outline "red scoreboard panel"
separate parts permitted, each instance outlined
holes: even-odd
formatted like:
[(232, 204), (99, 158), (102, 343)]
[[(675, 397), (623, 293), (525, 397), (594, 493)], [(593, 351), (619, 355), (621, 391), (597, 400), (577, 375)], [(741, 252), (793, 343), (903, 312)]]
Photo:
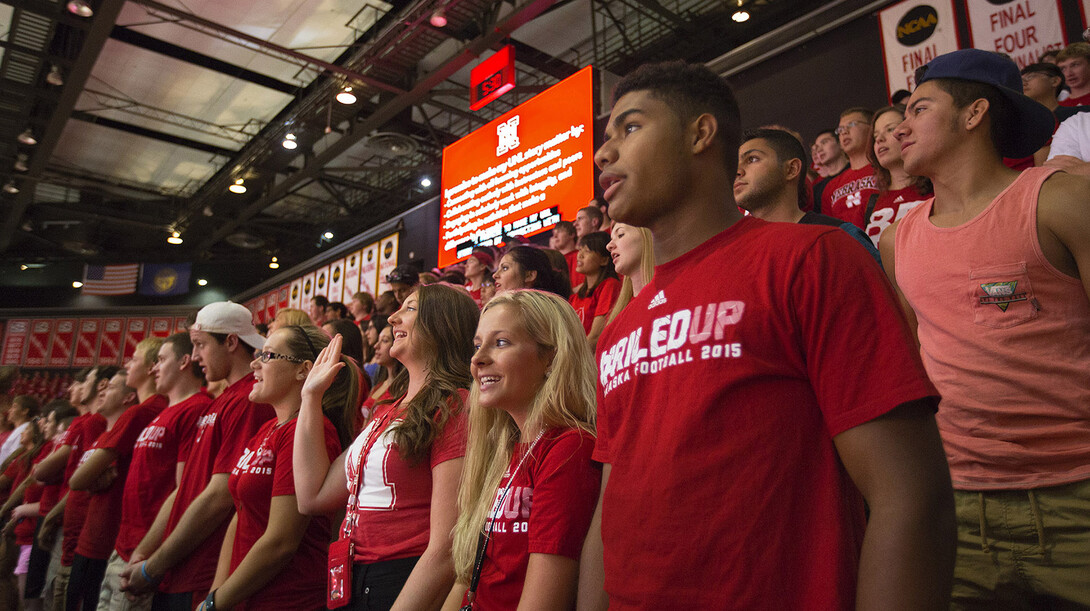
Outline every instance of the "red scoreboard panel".
[(501, 235), (533, 235), (549, 229), (562, 218), (569, 220), (593, 199), (593, 68), (587, 67), (494, 120), (444, 149), (442, 160), (442, 183), (438, 264), (442, 267), (467, 257), (475, 244), (491, 245), (501, 242)]

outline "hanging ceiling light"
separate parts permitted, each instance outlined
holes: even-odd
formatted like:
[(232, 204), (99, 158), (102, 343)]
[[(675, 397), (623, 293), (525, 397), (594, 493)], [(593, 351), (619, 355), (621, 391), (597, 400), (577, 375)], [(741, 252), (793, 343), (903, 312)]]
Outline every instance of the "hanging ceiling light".
[(30, 146), (36, 145), (38, 141), (35, 137), (32, 130), (28, 127), (25, 131), (20, 134), (17, 138), (20, 143)]
[(23, 172), (29, 171), (27, 164), (28, 158), (27, 154), (23, 153), (19, 153), (13, 167), (16, 171)]
[(329, 240), (333, 239), (334, 235), (331, 231), (325, 231), (322, 236), (325, 240)]
[(431, 186), (432, 182), (429, 177), (425, 177), (421, 179), (420, 184), (422, 187), (427, 188)]
[(750, 15), (747, 11), (743, 10), (737, 10), (732, 16), (732, 20), (739, 23), (747, 21), (750, 17)]
[(434, 27), (439, 28), (445, 27), (448, 22), (443, 9), (440, 8), (433, 12), (429, 19), (429, 23)]
[(47, 75), (45, 79), (47, 83), (56, 86), (61, 86), (64, 84), (64, 80), (59, 68), (57, 65), (52, 65), (50, 72)]
[(268, 266), (269, 266), (270, 269), (278, 269), (279, 265), (277, 257), (273, 256)]
[(179, 231), (172, 231), (171, 236), (167, 238), (167, 243), (174, 245), (179, 245), (183, 243), (183, 240), (180, 235)]
[(284, 138), (282, 142), (282, 147), (288, 150), (293, 150), (297, 148), (298, 144), (296, 137), (293, 133), (287, 133)]
[(66, 5), (68, 11), (71, 13), (81, 17), (90, 17), (94, 14), (93, 10), (85, 0), (69, 0)]
[(357, 101), (357, 97), (353, 92), (352, 87), (346, 85), (343, 90), (336, 95), (336, 99), (339, 103), (347, 105), (353, 104)]
[(83, 282), (79, 281), (73, 281), (72, 283), (72, 287), (75, 288), (79, 288), (83, 287)]
[(240, 178), (227, 188), (230, 192), (238, 194), (243, 194), (248, 190), (244, 184), (244, 179)]
[(205, 279), (202, 278), (197, 280), (198, 287), (199, 286), (206, 286), (209, 282)]
[(18, 194), (20, 191), (13, 181), (9, 180), (3, 187), (3, 191), (10, 194)]

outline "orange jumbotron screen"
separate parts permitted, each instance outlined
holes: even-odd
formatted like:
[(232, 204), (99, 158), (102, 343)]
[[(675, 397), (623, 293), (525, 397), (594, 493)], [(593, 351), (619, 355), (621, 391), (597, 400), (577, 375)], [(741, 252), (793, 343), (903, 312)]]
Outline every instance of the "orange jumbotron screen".
[(503, 115), (444, 149), (442, 160), (442, 181), (438, 265), (444, 267), (468, 256), (475, 245), (492, 245), (502, 241), (501, 235), (532, 235), (548, 229), (561, 219), (572, 220), (579, 208), (586, 206), (593, 197), (593, 120), (592, 67), (587, 67)]

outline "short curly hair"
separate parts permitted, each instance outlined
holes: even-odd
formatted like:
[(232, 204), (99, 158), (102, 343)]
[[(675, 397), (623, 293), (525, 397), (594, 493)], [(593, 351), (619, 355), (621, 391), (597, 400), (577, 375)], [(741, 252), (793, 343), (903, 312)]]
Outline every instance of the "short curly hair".
[(723, 145), (724, 163), (730, 176), (734, 176), (737, 170), (737, 157), (741, 134), (740, 112), (737, 101), (731, 88), (725, 80), (702, 64), (691, 64), (681, 61), (670, 61), (642, 65), (624, 77), (615, 87), (612, 98), (613, 104), (626, 94), (637, 91), (646, 91), (668, 105), (684, 124), (707, 112), (716, 118), (718, 125), (717, 136)]

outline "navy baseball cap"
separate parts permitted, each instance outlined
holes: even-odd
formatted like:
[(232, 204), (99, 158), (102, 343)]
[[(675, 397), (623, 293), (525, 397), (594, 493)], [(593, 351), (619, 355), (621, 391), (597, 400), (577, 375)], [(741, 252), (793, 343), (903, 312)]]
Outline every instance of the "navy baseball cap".
[(999, 151), (1004, 157), (1013, 158), (1029, 157), (1047, 143), (1055, 128), (1055, 116), (1048, 108), (1023, 94), (1020, 72), (1015, 62), (999, 54), (977, 49), (963, 49), (939, 56), (926, 65), (917, 76), (918, 85), (933, 79), (954, 79), (978, 82), (995, 87), (1008, 102), (1014, 119), (1000, 131), (1005, 135), (1004, 141), (999, 143)]

